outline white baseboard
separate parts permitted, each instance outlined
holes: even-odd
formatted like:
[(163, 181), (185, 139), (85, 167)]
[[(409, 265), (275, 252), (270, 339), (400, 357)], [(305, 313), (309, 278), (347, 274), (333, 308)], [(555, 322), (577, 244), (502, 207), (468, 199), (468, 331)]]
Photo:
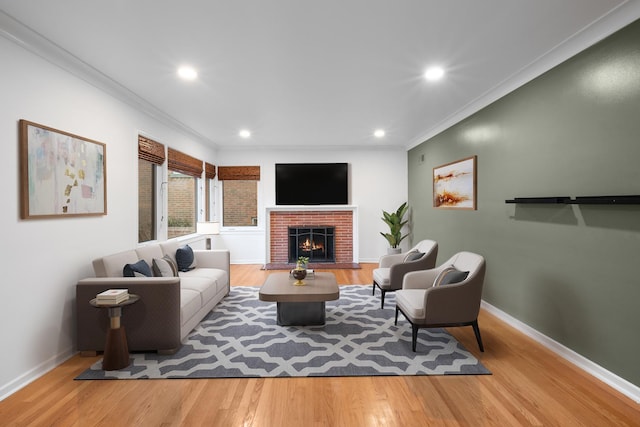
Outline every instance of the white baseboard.
[(600, 366), (581, 355), (559, 343), (499, 309), (484, 301), (482, 301), (481, 307), (491, 314), (528, 336), (579, 368), (615, 389), (640, 404), (640, 387), (639, 387), (620, 377)]
[(50, 371), (57, 367), (76, 354), (70, 347), (69, 349), (49, 359), (6, 384), (1, 386), (0, 387), (0, 401), (1, 401)]

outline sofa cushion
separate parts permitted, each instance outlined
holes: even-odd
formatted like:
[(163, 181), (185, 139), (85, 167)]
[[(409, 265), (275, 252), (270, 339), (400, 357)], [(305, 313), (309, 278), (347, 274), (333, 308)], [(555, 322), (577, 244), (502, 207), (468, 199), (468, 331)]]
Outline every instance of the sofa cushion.
[(160, 242), (160, 246), (164, 256), (165, 255), (166, 255), (170, 257), (177, 264), (176, 257), (175, 259), (176, 252), (180, 246), (178, 242), (174, 238), (163, 242)]
[(195, 277), (182, 277), (181, 280), (181, 289), (188, 289), (196, 291), (201, 295), (203, 305), (210, 301), (216, 294), (218, 289), (217, 282), (213, 279), (209, 278)]
[(458, 283), (466, 279), (469, 273), (468, 271), (461, 271), (456, 269), (456, 268), (452, 266), (444, 269), (440, 272), (434, 281), (433, 285), (434, 287), (441, 286), (449, 284)]
[(213, 286), (216, 292), (220, 291), (222, 286), (226, 286), (229, 281), (228, 273), (225, 270), (213, 268), (204, 268), (198, 267), (198, 268), (191, 270), (187, 272), (180, 272), (179, 275), (182, 279), (199, 278), (203, 278), (215, 282), (215, 286)]
[(142, 259), (146, 261), (148, 265), (152, 266), (153, 258), (162, 258), (164, 254), (158, 243), (145, 244), (147, 245), (137, 247), (135, 250), (138, 256), (138, 259)]
[(123, 265), (130, 263), (136, 263), (139, 259), (139, 258), (134, 250), (130, 250), (102, 257), (94, 260), (94, 270), (99, 277), (123, 277)]
[(425, 313), (424, 302), (426, 291), (425, 289), (403, 289), (396, 292), (396, 305), (401, 308), (404, 313), (413, 320), (425, 319)]
[(177, 265), (175, 263), (171, 258), (165, 255), (164, 257), (160, 258), (154, 258), (152, 262), (152, 268), (154, 276), (161, 277), (177, 277), (178, 275)]
[(194, 269), (196, 267), (194, 254), (192, 249), (189, 245), (185, 245), (179, 248), (178, 248), (175, 255), (178, 268), (179, 271), (184, 272)]
[(139, 260), (138, 262), (125, 264), (123, 268), (123, 277), (152, 277), (153, 275), (149, 266), (144, 260)]
[(389, 289), (390, 279), (390, 268), (378, 268), (373, 270), (373, 279), (381, 288), (385, 289)]
[(191, 289), (186, 289), (181, 287), (180, 294), (180, 321), (182, 326), (189, 320), (201, 309), (202, 305), (202, 300), (201, 295), (198, 291)]

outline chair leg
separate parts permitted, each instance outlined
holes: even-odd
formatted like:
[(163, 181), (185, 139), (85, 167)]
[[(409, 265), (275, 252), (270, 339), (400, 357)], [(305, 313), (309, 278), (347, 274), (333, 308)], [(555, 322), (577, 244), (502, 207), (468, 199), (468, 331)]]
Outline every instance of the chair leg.
[(472, 323), (472, 325), (479, 347), (481, 352), (484, 352), (484, 347), (482, 341), (478, 324), (477, 320)]
[(412, 324), (412, 348), (413, 352), (416, 352), (417, 341), (418, 329), (419, 329), (416, 325)]
[(374, 280), (372, 287), (372, 295), (375, 295), (375, 290), (376, 284)]
[(381, 297), (381, 309), (384, 309), (384, 304), (386, 291), (383, 289), (381, 289), (382, 296)]
[(398, 326), (397, 325), (398, 319), (398, 314), (399, 310), (397, 306), (396, 305), (395, 314), (395, 320), (394, 325)]

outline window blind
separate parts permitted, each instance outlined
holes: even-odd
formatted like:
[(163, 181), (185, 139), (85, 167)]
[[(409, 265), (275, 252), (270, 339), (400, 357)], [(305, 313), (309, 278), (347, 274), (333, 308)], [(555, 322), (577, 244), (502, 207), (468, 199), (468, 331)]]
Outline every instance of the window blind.
[(208, 179), (214, 179), (216, 175), (216, 169), (215, 165), (205, 162), (205, 178)]
[(158, 165), (162, 165), (165, 160), (165, 149), (164, 145), (140, 135), (138, 137), (138, 155), (139, 159), (145, 160)]
[(168, 169), (174, 171), (198, 178), (202, 177), (203, 167), (203, 161), (176, 150), (169, 147), (168, 150)]
[(218, 180), (260, 180), (260, 166), (218, 166)]

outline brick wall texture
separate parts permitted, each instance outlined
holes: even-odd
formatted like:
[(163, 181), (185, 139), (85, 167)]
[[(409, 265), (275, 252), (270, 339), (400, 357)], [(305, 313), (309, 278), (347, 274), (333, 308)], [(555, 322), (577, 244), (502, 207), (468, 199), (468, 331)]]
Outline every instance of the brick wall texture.
[(288, 227), (311, 227), (315, 226), (320, 227), (331, 226), (335, 227), (335, 263), (349, 263), (353, 262), (353, 211), (300, 211), (298, 212), (271, 212), (270, 217), (270, 263), (288, 263)]
[(150, 162), (143, 160), (138, 160), (138, 167), (139, 180), (138, 187), (139, 194), (138, 203), (138, 242), (144, 242), (156, 239), (155, 233), (154, 218), (155, 213), (154, 198), (155, 187), (153, 184), (153, 169), (154, 165)]
[(169, 176), (169, 177), (168, 206), (168, 238), (171, 238), (196, 232), (195, 231), (196, 213), (196, 200), (195, 183), (194, 178), (186, 176)]
[(223, 204), (224, 208), (223, 217), (223, 226), (257, 226), (257, 182), (254, 180), (226, 180), (223, 184)]

